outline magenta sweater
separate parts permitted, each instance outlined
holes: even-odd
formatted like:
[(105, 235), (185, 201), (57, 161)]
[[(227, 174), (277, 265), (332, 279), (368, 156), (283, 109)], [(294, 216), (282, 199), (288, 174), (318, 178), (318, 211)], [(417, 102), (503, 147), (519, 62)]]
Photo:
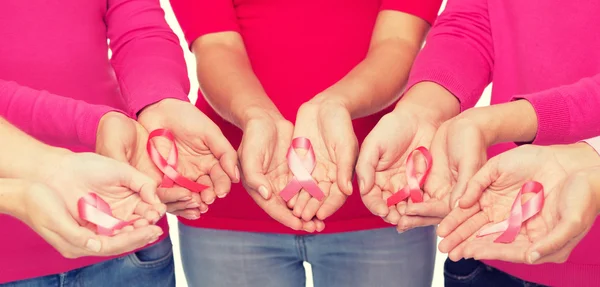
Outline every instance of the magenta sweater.
[[(600, 135), (600, 40), (598, 36), (600, 0), (578, 0), (564, 1), (556, 0), (534, 1), (512, 0), (449, 0), (444, 11), (429, 34), (426, 46), (414, 65), (409, 85), (424, 81), (433, 81), (443, 86), (454, 94), (460, 101), (462, 110), (474, 107), (485, 87), (493, 80), (492, 104), (507, 102), (514, 98), (523, 98), (531, 102), (537, 114), (539, 126), (534, 144), (570, 143)], [(596, 225), (573, 252), (566, 264), (547, 264), (532, 266), (493, 261), (485, 263), (525, 280), (552, 286), (600, 286), (600, 229)], [(510, 143), (493, 146), (488, 153), (492, 156), (516, 146)]]
[[(77, 151), (93, 151), (99, 119), (108, 111), (117, 109), (133, 115), (146, 106), (166, 98), (177, 98), (186, 101), (189, 88), (186, 68), (179, 42), (166, 23), (158, 0), (66, 0), (58, 1), (30, 0), (1, 0), (0, 8), (0, 114), (20, 128), (47, 143), (64, 147)], [(6, 215), (0, 215), (0, 283), (64, 272), (103, 261), (108, 259), (91, 257), (72, 260), (64, 258), (24, 224)], [(113, 54), (111, 61), (108, 57), (109, 46)], [(166, 220), (162, 220), (161, 225), (167, 230)]]

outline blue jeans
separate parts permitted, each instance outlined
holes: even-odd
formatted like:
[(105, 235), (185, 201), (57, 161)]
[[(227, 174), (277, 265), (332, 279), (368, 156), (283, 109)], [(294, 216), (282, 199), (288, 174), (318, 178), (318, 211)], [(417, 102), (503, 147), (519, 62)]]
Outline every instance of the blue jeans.
[(19, 281), (2, 284), (0, 286), (5, 287), (89, 287), (103, 287), (107, 286), (114, 287), (122, 286), (135, 287), (148, 287), (152, 286), (169, 287), (175, 287), (174, 261), (173, 260), (172, 246), (169, 236), (162, 241), (140, 251), (122, 257), (63, 273)]
[(196, 228), (179, 223), (181, 252), (184, 270), (189, 286), (229, 287), (233, 286), (256, 287), (305, 287), (306, 281), (303, 264), (304, 260), (312, 265), (314, 287), (376, 287), (391, 286), (400, 287), (431, 286), (436, 250), (436, 239), (434, 227), (419, 228), (398, 234), (394, 228), (387, 228), (354, 232), (298, 236), (286, 234), (255, 233)]
[(445, 286), (448, 287), (545, 287), (542, 285), (525, 281), (486, 265), (482, 262), (471, 259), (454, 262), (448, 259), (447, 259), (444, 265), (444, 270)]

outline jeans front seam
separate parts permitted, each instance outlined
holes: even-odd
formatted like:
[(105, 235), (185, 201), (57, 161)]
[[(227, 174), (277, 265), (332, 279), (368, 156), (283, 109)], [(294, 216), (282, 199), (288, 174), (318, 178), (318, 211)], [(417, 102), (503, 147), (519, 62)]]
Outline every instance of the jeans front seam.
[(306, 249), (306, 245), (304, 240), (304, 236), (300, 236), (295, 236), (295, 239), (297, 251), (300, 258), (304, 261), (308, 261)]

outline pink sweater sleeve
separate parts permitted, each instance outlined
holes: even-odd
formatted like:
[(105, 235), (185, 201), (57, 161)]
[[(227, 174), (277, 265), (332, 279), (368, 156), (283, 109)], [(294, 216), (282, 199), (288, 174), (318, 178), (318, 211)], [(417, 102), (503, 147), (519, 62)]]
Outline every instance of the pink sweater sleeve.
[(575, 142), (600, 135), (600, 74), (591, 77), (582, 79), (573, 84), (554, 88), (530, 94), (516, 96), (512, 99), (527, 99), (532, 105), (536, 113), (538, 121), (538, 128), (536, 137), (532, 143), (541, 145), (548, 144), (565, 144)]
[(406, 90), (420, 82), (426, 81), (435, 82), (450, 91), (460, 102), (462, 110), (470, 108), (476, 104), (487, 85), (491, 82), (494, 62), (494, 52), (487, 5), (487, 0), (448, 0), (445, 10), (438, 18), (429, 34), (424, 48), (415, 60)]
[(75, 142), (80, 143), (92, 150), (95, 148), (97, 130), (99, 122), (103, 115), (116, 109), (105, 106), (95, 105), (65, 97), (60, 96), (18, 85), (18, 83), (0, 80), (0, 115), (25, 132), (41, 140), (51, 140), (55, 144), (64, 143), (71, 146)]
[(128, 106), (128, 112), (134, 115), (147, 106), (167, 98), (173, 98), (188, 101), (188, 93), (190, 88), (186, 65), (178, 38), (169, 27), (164, 18), (164, 12), (160, 6), (159, 0), (109, 0), (106, 16), (107, 30), (112, 55), (111, 62), (116, 73), (122, 93)]

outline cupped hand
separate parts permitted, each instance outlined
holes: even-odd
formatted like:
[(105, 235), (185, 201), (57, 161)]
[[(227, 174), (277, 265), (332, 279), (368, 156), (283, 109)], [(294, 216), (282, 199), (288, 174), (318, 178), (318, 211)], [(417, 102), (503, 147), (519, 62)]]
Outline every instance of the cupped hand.
[(309, 232), (320, 231), (325, 227), (321, 220), (302, 220), (292, 214), (292, 210), (288, 208), (285, 201), (279, 196), (279, 192), (287, 185), (291, 178), (287, 163), (286, 154), (291, 143), (294, 126), (280, 116), (271, 116), (264, 113), (260, 115), (251, 119), (244, 125), (244, 134), (238, 152), (242, 169), (242, 182), (252, 198), (261, 208), (275, 220), (288, 227), (295, 230), (304, 230)]
[[(212, 204), (217, 197), (225, 197), (230, 190), (232, 182), (237, 183), (240, 179), (240, 173), (237, 163), (237, 153), (216, 125), (204, 114), (189, 102), (173, 99), (165, 99), (142, 110), (138, 118), (139, 122), (146, 130), (151, 131), (162, 128), (167, 129), (173, 133), (179, 154), (179, 160), (177, 164), (177, 171), (185, 177), (209, 187), (200, 193), (200, 198), (196, 194), (193, 202), (202, 207), (200, 201), (208, 205)], [(154, 143), (159, 152), (166, 158), (172, 146), (171, 142), (163, 138), (155, 138)], [(197, 213), (191, 214), (186, 213), (190, 219), (197, 219), (200, 215), (200, 209)], [(184, 197), (178, 200), (186, 202)]]
[[(381, 217), (387, 222), (397, 226), (401, 220), (401, 213), (404, 214), (406, 207), (406, 202), (401, 202), (389, 208), (385, 200), (401, 189), (407, 184), (406, 175), (406, 161), (409, 154), (419, 146), (429, 148), (435, 133), (441, 123), (425, 113), (421, 113), (422, 107), (406, 105), (398, 105), (394, 111), (382, 117), (378, 123), (365, 139), (362, 145), (357, 164), (356, 169), (362, 199), (365, 205), (372, 213)], [(426, 165), (422, 156), (418, 155), (414, 157), (417, 174), (422, 174), (425, 170)], [(415, 218), (418, 222), (408, 224), (421, 225), (429, 225), (437, 223), (437, 217), (429, 218)], [(403, 226), (398, 226), (399, 231), (405, 230)], [(426, 193), (424, 200), (429, 199)]]
[[(142, 125), (135, 121), (120, 113), (108, 113), (102, 117), (98, 128), (96, 146), (96, 153), (127, 163), (149, 176), (158, 183), (162, 182), (163, 177), (162, 173), (151, 160), (147, 152), (146, 147), (148, 139), (148, 132)], [(195, 219), (208, 210), (208, 206), (200, 200), (200, 195), (182, 187), (176, 186), (169, 188), (158, 188), (157, 193), (161, 201), (167, 205), (167, 212), (189, 219)]]
[[(571, 146), (540, 147), (527, 145), (508, 151), (493, 158), (484, 165), (469, 182), (465, 194), (460, 198), (459, 208), (454, 209), (438, 226), (438, 235), (445, 238), (439, 244), (440, 251), (449, 253), (449, 258), (456, 261), (462, 258), (495, 259), (517, 262), (527, 262), (527, 250), (533, 242), (539, 242), (551, 234), (553, 229), (558, 228), (561, 217), (556, 208), (561, 204), (561, 190), (569, 174), (588, 165), (593, 165), (595, 160), (590, 148), (580, 144)], [(544, 188), (545, 202), (542, 211), (523, 223), (521, 230), (514, 242), (507, 244), (493, 242), (499, 234), (478, 237), (477, 232), (489, 224), (499, 222), (507, 218), (517, 194), (527, 181), (536, 181), (542, 184)], [(523, 201), (527, 200), (532, 194), (524, 194)]]
[(438, 223), (445, 217), (456, 204), (459, 197), (463, 194), (468, 182), (479, 169), (487, 160), (487, 149), (490, 143), (480, 125), (484, 123), (479, 121), (468, 111), (442, 124), (435, 134), (431, 147), (431, 153), (434, 160), (429, 176), (424, 187), (427, 199), (420, 203), (409, 203), (405, 211), (408, 216), (404, 217), (399, 228), (406, 229), (417, 227), (419, 222), (418, 218), (438, 218)]
[[(135, 221), (136, 226), (144, 225), (157, 222), (164, 213), (166, 208), (159, 199), (156, 193), (156, 182), (150, 178), (129, 165), (115, 160), (92, 153), (73, 153), (65, 151), (53, 161), (44, 163), (44, 178), (41, 182), (54, 189), (66, 204), (69, 211), (74, 218), (79, 218), (77, 204), (79, 199), (90, 193), (95, 193), (108, 203), (112, 210), (113, 216), (124, 221)], [(81, 219), (80, 224), (88, 224)]]
[[(353, 129), (350, 113), (342, 104), (325, 102), (318, 103), (306, 103), (298, 110), (294, 131), (294, 138), (299, 137), (308, 138), (312, 145), (316, 160), (316, 165), (313, 171), (312, 176), (325, 196), (321, 201), (311, 196), (309, 192), (303, 189), (293, 198), (288, 203), (294, 214), (306, 221), (316, 218), (323, 220), (335, 213), (345, 202), (347, 198), (352, 192), (352, 180), (355, 163), (358, 155), (358, 142)], [(305, 155), (305, 151), (296, 150), (301, 158)]]
[[(163, 232), (160, 227), (153, 225), (139, 226), (135, 229), (129, 225), (113, 236), (104, 236), (98, 235), (88, 228), (81, 226), (67, 206), (72, 205), (71, 200), (67, 201), (64, 195), (42, 184), (25, 182), (19, 184), (26, 187), (20, 197), (22, 201), (19, 205), (22, 212), (18, 212), (14, 215), (28, 225), (66, 258), (76, 258), (86, 256), (114, 256), (135, 250), (156, 241)], [(115, 209), (117, 213), (120, 208)]]

